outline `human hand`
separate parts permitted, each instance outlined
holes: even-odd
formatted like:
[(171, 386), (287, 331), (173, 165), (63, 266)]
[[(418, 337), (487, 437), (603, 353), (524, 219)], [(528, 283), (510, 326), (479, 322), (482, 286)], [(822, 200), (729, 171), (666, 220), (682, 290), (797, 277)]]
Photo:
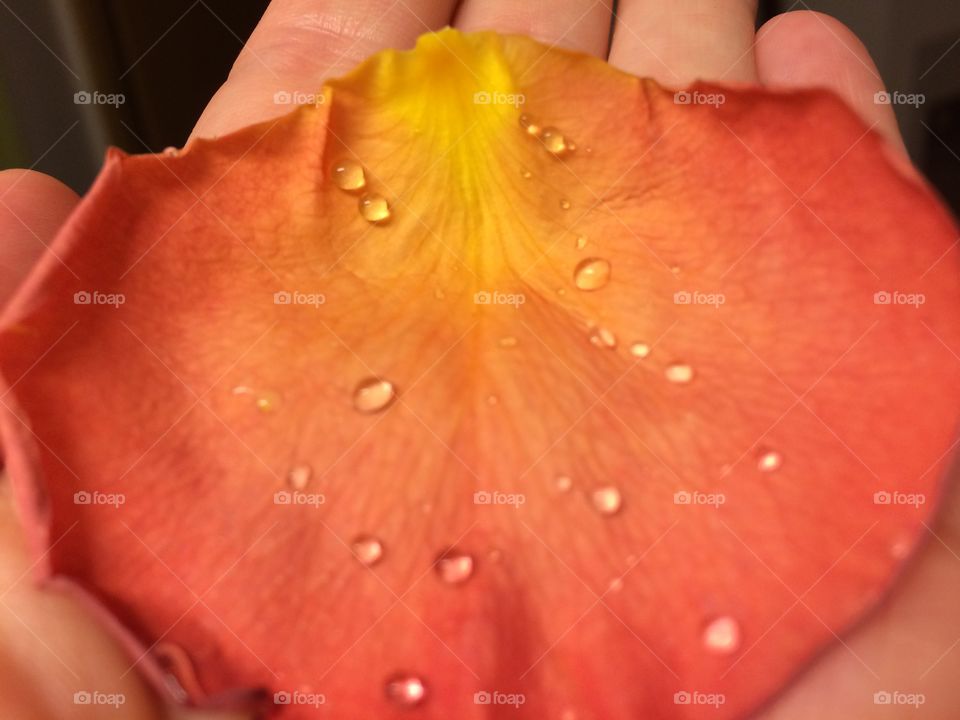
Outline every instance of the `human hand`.
[[(462, 29), (489, 29), (530, 34), (543, 41), (606, 56), (611, 12), (600, 3), (566, 1), (555, 5), (548, 13), (510, 3), (466, 0), (453, 19), (454, 2), (359, 3), (276, 0), (238, 61), (236, 69), (199, 121), (195, 136), (216, 136), (287, 111), (270, 101), (276, 88), (313, 93), (325, 77), (339, 74), (381, 47), (409, 47), (418, 35), (452, 22)], [(839, 93), (901, 153), (902, 147), (890, 107), (873, 103), (874, 93), (882, 88), (868, 55), (850, 33), (830, 19), (804, 12), (780, 17), (754, 36), (752, 3), (729, 0), (712, 4), (710, 15), (693, 14), (703, 3), (687, 2), (659, 3), (647, 0), (623, 4), (608, 59), (614, 64), (636, 74), (653, 76), (665, 85), (682, 86), (696, 78), (726, 82), (758, 82), (779, 87), (829, 86)], [(33, 687), (75, 687), (78, 676), (91, 671), (89, 686), (113, 687), (122, 676), (129, 708), (142, 707), (141, 717), (163, 712), (129, 669), (129, 663), (78, 608), (30, 589), (19, 575), (25, 570), (24, 551), (7, 514), (4, 546), (11, 561), (8, 631), (19, 651), (8, 662), (16, 671), (7, 678), (30, 677), (29, 682), (12, 681), (8, 695), (18, 712), (42, 716), (42, 702), (34, 696)], [(836, 647), (804, 681), (794, 687), (781, 705), (770, 709), (771, 717), (856, 716), (875, 690), (886, 686), (912, 688), (926, 669), (916, 658), (883, 646), (884, 638), (929, 636), (931, 647), (946, 651), (957, 629), (930, 608), (906, 620), (923, 620), (918, 626), (897, 617), (894, 605), (843, 647)], [(0, 228), (10, 247), (22, 249), (3, 258), (20, 275), (33, 260), (27, 248), (43, 249), (78, 199), (50, 178), (14, 172), (0, 176)], [(900, 602), (917, 603), (943, 594), (942, 583), (956, 568), (947, 552), (934, 546), (898, 595)], [(65, 705), (50, 709), (50, 717), (67, 717), (83, 709), (72, 705), (72, 693), (63, 692)], [(948, 678), (949, 654), (926, 679)], [(935, 528), (947, 544), (957, 546), (948, 528)], [(946, 688), (927, 694), (945, 701)], [(19, 279), (11, 276), (8, 290)]]

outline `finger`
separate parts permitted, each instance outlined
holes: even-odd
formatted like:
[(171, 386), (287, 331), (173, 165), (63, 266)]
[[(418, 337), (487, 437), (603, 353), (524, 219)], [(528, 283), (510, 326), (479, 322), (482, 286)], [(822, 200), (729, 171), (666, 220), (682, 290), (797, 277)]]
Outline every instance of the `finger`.
[(884, 84), (867, 50), (859, 39), (839, 21), (831, 17), (810, 11), (799, 11), (780, 15), (767, 22), (757, 34), (756, 57), (759, 79), (763, 84), (783, 88), (824, 87), (837, 93), (872, 126), (882, 133), (898, 151), (906, 152), (891, 105), (877, 102), (877, 93), (884, 91)]
[(615, 24), (610, 63), (633, 74), (653, 78), (662, 84), (673, 87), (684, 86), (698, 79), (729, 82), (756, 82), (756, 69), (753, 55), (757, 0), (623, 0)]
[(0, 306), (7, 301), (32, 266), (46, 248), (79, 201), (79, 197), (69, 188), (53, 178), (41, 173), (25, 170), (5, 170), (0, 173)]
[(608, 50), (612, 13), (607, 0), (552, 0), (547, 11), (541, 3), (519, 3), (514, 0), (465, 0), (457, 13), (455, 24), (457, 28), (465, 31), (486, 30), (527, 35), (549, 45), (567, 48), (606, 58)]
[(341, 74), (369, 55), (384, 48), (406, 49), (412, 46), (419, 35), (449, 24), (457, 0), (273, 0), (236, 62), (227, 81), (213, 98), (200, 119), (193, 133), (193, 137), (215, 137), (254, 123), (283, 115), (291, 110), (291, 105), (275, 102), (276, 92), (310, 95), (318, 92), (325, 78)]

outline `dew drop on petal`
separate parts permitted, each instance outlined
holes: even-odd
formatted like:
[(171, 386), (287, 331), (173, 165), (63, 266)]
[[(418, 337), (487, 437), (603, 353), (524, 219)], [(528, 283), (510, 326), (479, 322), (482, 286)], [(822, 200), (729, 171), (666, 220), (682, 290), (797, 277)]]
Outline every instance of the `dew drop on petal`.
[(392, 382), (378, 378), (370, 378), (361, 382), (354, 391), (353, 400), (355, 409), (364, 413), (373, 413), (381, 411), (390, 405), (397, 395)]
[(617, 345), (617, 338), (613, 332), (606, 328), (599, 327), (592, 329), (589, 339), (594, 346), (604, 349), (614, 349)]
[(529, 179), (533, 176), (532, 175), (531, 171), (527, 170), (523, 170), (521, 174), (524, 179)]
[(540, 138), (546, 150), (552, 154), (556, 155), (560, 155), (567, 151), (568, 148), (566, 139), (558, 129), (549, 127), (543, 129)]
[(401, 673), (388, 678), (385, 688), (387, 699), (396, 706), (403, 708), (409, 708), (416, 707), (424, 701), (426, 696), (426, 688), (422, 680), (417, 676)]
[(763, 472), (772, 472), (777, 470), (781, 467), (783, 460), (782, 454), (776, 450), (766, 449), (761, 451), (758, 457), (758, 469)]
[(665, 377), (669, 382), (677, 384), (686, 384), (692, 381), (694, 374), (694, 370), (690, 365), (682, 363), (674, 363), (666, 367), (665, 372)]
[(280, 403), (280, 397), (278, 393), (271, 391), (263, 391), (257, 396), (255, 403), (258, 410), (265, 413), (275, 411)]
[(568, 139), (566, 142), (567, 146), (567, 151), (572, 153), (572, 152), (576, 151), (577, 147), (577, 145), (572, 141)]
[(301, 490), (305, 488), (311, 479), (312, 473), (312, 468), (308, 465), (302, 464), (294, 467), (290, 470), (287, 476), (287, 482), (290, 487), (296, 490)]
[(334, 165), (332, 172), (332, 177), (334, 182), (340, 189), (348, 191), (356, 191), (364, 188), (366, 184), (366, 180), (364, 170), (360, 164), (351, 160), (343, 160)]
[(491, 406), (496, 406), (499, 402), (499, 400), (497, 396), (492, 394), (487, 397), (487, 404)]
[(576, 267), (574, 273), (574, 281), (577, 288), (586, 291), (592, 291), (597, 290), (605, 286), (609, 280), (611, 272), (611, 266), (608, 260), (601, 258), (587, 258), (580, 262)]
[(651, 349), (647, 343), (639, 342), (631, 344), (630, 351), (633, 356), (641, 359), (649, 356)]
[(588, 238), (584, 235), (579, 235), (576, 240), (576, 247), (579, 251), (586, 247)]
[(540, 125), (533, 118), (526, 114), (521, 114), (519, 120), (521, 126), (530, 136), (538, 137), (541, 135), (542, 129)]
[(351, 544), (351, 548), (354, 554), (362, 564), (369, 567), (375, 565), (382, 559), (384, 552), (383, 544), (379, 539), (367, 535), (363, 535), (354, 539)]
[(702, 639), (703, 645), (709, 652), (726, 655), (734, 652), (740, 647), (741, 633), (739, 623), (730, 616), (721, 616), (709, 622), (703, 630)]
[(592, 497), (593, 504), (597, 511), (604, 515), (613, 515), (619, 512), (622, 506), (622, 496), (619, 490), (613, 486), (605, 486), (594, 490)]
[(564, 493), (568, 492), (572, 487), (572, 479), (568, 476), (562, 475), (555, 478), (554, 483), (555, 487), (559, 492)]
[(470, 578), (474, 571), (474, 561), (472, 556), (454, 549), (450, 549), (440, 555), (435, 564), (435, 570), (442, 581), (448, 584), (461, 584)]
[(167, 147), (163, 150), (163, 155), (170, 157), (178, 157), (181, 151), (175, 147), (171, 146)]
[(608, 585), (608, 592), (616, 593), (623, 589), (623, 580), (620, 576), (616, 578), (612, 579)]
[(560, 208), (563, 210), (568, 210), (571, 208), (571, 204), (569, 200), (565, 199), (561, 199), (559, 203)]
[(253, 398), (253, 404), (260, 412), (267, 413), (276, 410), (280, 403), (281, 399), (279, 394), (273, 391), (259, 391), (249, 386), (240, 385), (233, 388), (232, 393), (236, 396)]
[(369, 193), (362, 197), (359, 204), (361, 215), (369, 222), (374, 224), (383, 222), (389, 219), (391, 214), (389, 206), (385, 198), (381, 195), (373, 193)]

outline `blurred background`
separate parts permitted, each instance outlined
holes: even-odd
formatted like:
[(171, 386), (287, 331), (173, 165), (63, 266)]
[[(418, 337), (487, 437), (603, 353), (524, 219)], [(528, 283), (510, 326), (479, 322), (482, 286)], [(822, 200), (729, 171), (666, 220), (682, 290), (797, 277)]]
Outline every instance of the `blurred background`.
[[(54, 175), (83, 193), (99, 169), (106, 146), (114, 143), (131, 153), (160, 151), (168, 146), (181, 146), (209, 98), (226, 77), (232, 63), (269, 1), (265, 0), (0, 0), (0, 167), (30, 167)], [(891, 92), (922, 96), (923, 103), (895, 105), (911, 156), (960, 214), (960, 4), (955, 0), (761, 0), (760, 22), (787, 10), (814, 9), (836, 16), (854, 30), (870, 49)]]

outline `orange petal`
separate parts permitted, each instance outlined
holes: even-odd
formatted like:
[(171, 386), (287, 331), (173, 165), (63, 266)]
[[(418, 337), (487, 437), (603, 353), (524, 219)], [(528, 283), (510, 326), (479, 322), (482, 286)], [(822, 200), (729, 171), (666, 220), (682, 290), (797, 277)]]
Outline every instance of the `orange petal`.
[(518, 38), (447, 31), (423, 37), (412, 53), (381, 52), (324, 91), (324, 102), (171, 157), (110, 155), (100, 179), (5, 317), (0, 364), (8, 389), (3, 429), (10, 467), (47, 576), (63, 578), (120, 619), (142, 665), (159, 678), (167, 667), (197, 704), (221, 702), (242, 689), (264, 688), (293, 718), (311, 717), (321, 698), (334, 718), (391, 717), (412, 706), (422, 718), (627, 718), (734, 717), (756, 708), (877, 602), (917, 543), (939, 497), (938, 482), (954, 438), (960, 382), (956, 228), (928, 189), (897, 172), (880, 141), (836, 97), (820, 92), (785, 94), (699, 85), (679, 95), (593, 60)]

